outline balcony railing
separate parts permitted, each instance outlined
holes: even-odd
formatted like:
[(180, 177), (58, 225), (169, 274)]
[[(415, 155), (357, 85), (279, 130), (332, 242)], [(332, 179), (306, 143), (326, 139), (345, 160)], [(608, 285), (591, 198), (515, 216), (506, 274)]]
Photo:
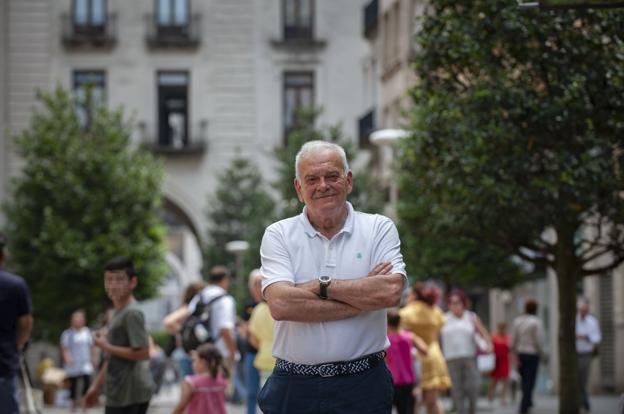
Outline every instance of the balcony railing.
[[(174, 142), (170, 139), (169, 142), (163, 142), (159, 139), (158, 134), (151, 134), (146, 126), (145, 122), (139, 122), (138, 127), (142, 147), (158, 154), (169, 156), (177, 156), (200, 155), (206, 152), (208, 146), (205, 137), (205, 133), (207, 126), (207, 122), (201, 121), (199, 127), (199, 136), (187, 137), (184, 141)], [(157, 126), (155, 129), (158, 130)]]
[(197, 14), (190, 16), (188, 22), (183, 24), (164, 24), (158, 21), (158, 16), (154, 14), (146, 15), (147, 29), (147, 33), (146, 40), (148, 45), (153, 48), (195, 48), (199, 45), (201, 36), (200, 29), (201, 16)]
[(373, 35), (376, 30), (378, 22), (378, 11), (379, 9), (378, 0), (372, 0), (364, 7), (364, 20), (363, 25), (365, 38), (369, 39)]
[(375, 115), (374, 110), (370, 110), (370, 111), (361, 117), (358, 121), (358, 125), (359, 145), (360, 148), (369, 148), (371, 144), (370, 141), (370, 134), (376, 129), (375, 122)]
[(106, 19), (102, 22), (86, 22), (84, 23), (76, 22), (70, 14), (64, 14), (61, 16), (62, 24), (62, 42), (67, 47), (79, 47), (83, 46), (98, 47), (111, 47), (116, 43), (117, 35), (117, 18), (116, 14), (107, 14)]
[(179, 146), (171, 144), (165, 144), (161, 143), (156, 139), (143, 142), (143, 147), (157, 154), (174, 156), (189, 155), (201, 155), (206, 151), (207, 147), (206, 143), (200, 139), (193, 140), (185, 143)]

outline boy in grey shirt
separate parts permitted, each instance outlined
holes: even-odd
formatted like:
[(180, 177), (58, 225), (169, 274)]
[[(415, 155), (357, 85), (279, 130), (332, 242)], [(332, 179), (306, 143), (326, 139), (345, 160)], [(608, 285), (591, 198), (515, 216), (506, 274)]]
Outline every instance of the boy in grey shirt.
[(104, 383), (106, 394), (105, 414), (145, 414), (147, 410), (153, 387), (149, 367), (149, 337), (145, 327), (144, 314), (136, 307), (133, 292), (139, 280), (130, 259), (119, 257), (111, 260), (105, 267), (104, 281), (106, 293), (111, 300), (115, 311), (109, 324), (107, 333), (95, 332), (94, 344), (109, 356), (89, 390), (85, 398), (86, 406), (92, 406), (96, 403)]

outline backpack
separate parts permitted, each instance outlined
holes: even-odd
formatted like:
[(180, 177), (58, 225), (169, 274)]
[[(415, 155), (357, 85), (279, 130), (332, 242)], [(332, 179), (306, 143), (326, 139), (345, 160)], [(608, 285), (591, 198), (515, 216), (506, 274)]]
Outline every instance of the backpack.
[(208, 342), (215, 342), (217, 338), (213, 338), (211, 332), (211, 322), (212, 304), (217, 300), (227, 295), (226, 293), (212, 298), (209, 302), (205, 303), (200, 299), (197, 304), (193, 313), (188, 316), (182, 325), (180, 332), (182, 347), (187, 353), (197, 348), (200, 344)]

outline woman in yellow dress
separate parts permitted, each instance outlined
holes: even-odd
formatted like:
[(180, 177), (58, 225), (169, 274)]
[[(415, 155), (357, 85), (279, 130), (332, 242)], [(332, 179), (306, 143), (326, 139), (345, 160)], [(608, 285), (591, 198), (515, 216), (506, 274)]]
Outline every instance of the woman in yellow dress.
[(413, 286), (412, 291), (414, 300), (410, 301), (400, 312), (401, 322), (403, 328), (412, 332), (424, 340), (428, 346), (428, 353), (421, 357), (421, 375), (419, 383), (423, 393), (423, 398), (428, 414), (443, 414), (443, 409), (438, 397), (439, 391), (448, 389), (451, 385), (451, 381), (445, 361), (438, 342), (439, 333), (446, 320), (443, 313), (436, 304), (440, 294), (439, 289), (432, 284), (419, 282)]

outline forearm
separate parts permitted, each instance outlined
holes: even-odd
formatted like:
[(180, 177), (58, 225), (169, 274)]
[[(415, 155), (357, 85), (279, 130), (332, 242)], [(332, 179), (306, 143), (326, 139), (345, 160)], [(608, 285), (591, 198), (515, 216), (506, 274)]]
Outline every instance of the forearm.
[(32, 315), (29, 314), (19, 317), (17, 324), (17, 328), (16, 341), (17, 349), (21, 351), (29, 339), (32, 331), (33, 321)]
[(171, 334), (176, 334), (178, 331), (182, 323), (188, 316), (188, 305), (183, 305), (178, 309), (167, 315), (163, 320), (163, 324), (166, 330)]
[(99, 393), (103, 387), (106, 375), (108, 365), (108, 361), (106, 361), (102, 366), (97, 375), (90, 388), (95, 390)]
[(361, 310), (345, 303), (339, 302), (335, 300), (324, 300), (319, 298), (319, 296), (310, 290), (289, 285), (283, 284), (275, 284), (270, 286), (266, 289), (265, 294), (272, 316), (276, 320), (284, 320), (302, 322), (317, 322), (339, 320), (350, 318), (359, 314)]
[(348, 304), (363, 311), (377, 310), (395, 306), (399, 304), (404, 285), (405, 277), (401, 274), (392, 274), (388, 275), (379, 275), (357, 279), (341, 280), (333, 279), (328, 289), (328, 297), (334, 300)]
[(220, 334), (224, 341), (229, 353), (229, 359), (233, 361), (237, 352), (236, 342), (231, 330), (226, 328), (225, 329), (221, 329)]

